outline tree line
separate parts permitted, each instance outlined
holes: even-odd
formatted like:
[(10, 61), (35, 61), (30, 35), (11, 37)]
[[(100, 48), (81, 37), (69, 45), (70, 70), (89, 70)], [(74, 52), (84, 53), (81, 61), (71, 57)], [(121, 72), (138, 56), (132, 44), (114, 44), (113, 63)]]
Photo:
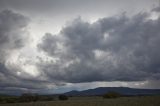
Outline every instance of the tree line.
[(10, 103), (25, 102), (30, 102), (45, 101), (54, 101), (56, 97), (57, 98), (60, 100), (68, 100), (68, 97), (65, 95), (56, 95), (58, 96), (52, 95), (41, 95), (29, 93), (25, 93), (25, 94), (20, 95), (22, 96), (0, 96), (0, 103)]
[[(63, 95), (41, 95), (30, 93), (25, 93), (20, 96), (0, 96), (0, 103), (15, 103), (20, 102), (18, 103), (25, 102), (30, 102), (45, 101), (53, 101), (58, 99), (59, 100), (68, 100), (69, 98), (69, 96)], [(110, 91), (112, 92), (108, 92), (105, 94), (101, 96), (106, 99), (106, 98), (110, 99), (108, 98), (118, 98), (122, 96), (122, 95), (116, 92), (114, 92)]]

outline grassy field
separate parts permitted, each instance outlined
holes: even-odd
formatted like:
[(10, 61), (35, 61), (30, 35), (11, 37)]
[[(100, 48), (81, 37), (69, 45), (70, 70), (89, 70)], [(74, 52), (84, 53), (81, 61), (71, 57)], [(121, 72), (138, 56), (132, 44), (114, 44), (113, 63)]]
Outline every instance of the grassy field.
[(0, 106), (160, 106), (160, 96), (147, 96), (145, 97), (124, 97), (113, 99), (104, 99), (101, 97), (73, 97), (66, 101), (60, 101), (56, 100), (56, 101), (43, 102), (39, 102), (23, 103), (18, 103), (4, 104), (0, 104)]

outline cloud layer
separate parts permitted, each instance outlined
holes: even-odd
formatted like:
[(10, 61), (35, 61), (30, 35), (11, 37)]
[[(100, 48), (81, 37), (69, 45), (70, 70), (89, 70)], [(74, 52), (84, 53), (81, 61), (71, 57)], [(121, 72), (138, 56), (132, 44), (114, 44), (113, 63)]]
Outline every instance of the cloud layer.
[(19, 50), (24, 47), (28, 39), (27, 33), (26, 29), (29, 22), (29, 19), (22, 15), (18, 13), (15, 13), (9, 10), (5, 10), (0, 12), (0, 91), (4, 93), (5, 91), (9, 92), (9, 88), (15, 87), (13, 88), (19, 88), (24, 87), (24, 84), (26, 81), (22, 79), (18, 76), (18, 72), (22, 69), (14, 64), (8, 62), (13, 60), (10, 60), (12, 55), (13, 55)]
[(158, 49), (160, 44), (160, 33), (159, 29), (160, 25), (160, 18), (154, 20), (149, 18), (151, 14), (147, 13), (140, 13), (130, 17), (126, 16), (124, 12), (123, 14), (111, 17), (102, 18), (93, 23), (89, 23), (82, 20), (80, 17), (74, 20), (71, 24), (67, 25), (63, 28), (59, 34), (55, 35), (48, 33), (43, 37), (42, 42), (38, 46), (39, 49), (43, 51), (55, 60), (48, 63), (42, 62), (42, 64), (38, 64), (38, 68), (46, 74), (51, 80), (55, 80), (64, 82), (75, 83), (85, 82), (100, 81), (136, 81), (155, 80), (159, 80), (160, 76), (160, 50)]
[(5, 10), (0, 13), (0, 47), (1, 49), (0, 54), (0, 58), (1, 62), (4, 61), (5, 61), (6, 55), (7, 54), (8, 54), (12, 51), (16, 49), (18, 49), (24, 46), (26, 38), (25, 38), (24, 34), (25, 28), (28, 22), (28, 19), (22, 15), (15, 13), (11, 12), (13, 11), (7, 10)]
[[(87, 83), (88, 85), (92, 82), (110, 82), (114, 81), (121, 82), (135, 82), (135, 87), (136, 86), (140, 86), (136, 82), (140, 82), (140, 84), (147, 88), (149, 86), (155, 86), (155, 88), (159, 88), (155, 85), (159, 84), (160, 76), (160, 50), (158, 49), (160, 44), (160, 30), (159, 32), (160, 24), (160, 17), (152, 19), (151, 16), (153, 12), (158, 13), (159, 12), (158, 7), (149, 12), (138, 13), (138, 14), (132, 16), (128, 16), (124, 13), (117, 15), (109, 17), (101, 18), (96, 21), (92, 23), (85, 21), (80, 17), (76, 18), (70, 23), (65, 25), (58, 34), (53, 35), (53, 34), (48, 32), (44, 35), (39, 43), (36, 44), (37, 48), (29, 48), (31, 42), (28, 42), (28, 38), (29, 36), (28, 31), (29, 19), (23, 15), (9, 10), (5, 10), (0, 12), (0, 92), (7, 93), (13, 93), (28, 92), (28, 90), (34, 92), (46, 92), (46, 90), (54, 88), (65, 85), (69, 88), (74, 88), (74, 83), (76, 88), (79, 88), (76, 86), (82, 86), (83, 88), (83, 83)], [(33, 55), (34, 59), (33, 58), (29, 58), (23, 54), (26, 50), (22, 48), (28, 48), (31, 52), (25, 54)], [(101, 87), (101, 84), (97, 85)], [(35, 52), (35, 54), (31, 54)], [(16, 61), (15, 63), (12, 61)], [(30, 50), (35, 49), (32, 51)]]

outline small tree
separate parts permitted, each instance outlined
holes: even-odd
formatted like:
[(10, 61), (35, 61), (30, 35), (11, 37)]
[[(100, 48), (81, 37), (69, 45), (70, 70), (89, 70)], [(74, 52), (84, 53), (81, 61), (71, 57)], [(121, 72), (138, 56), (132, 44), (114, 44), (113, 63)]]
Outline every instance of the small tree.
[(29, 102), (38, 101), (38, 94), (26, 93), (25, 93), (21, 95), (19, 99), (21, 103), (22, 102)]
[(113, 91), (109, 92), (103, 95), (103, 98), (117, 98), (121, 96), (121, 94), (116, 92), (111, 92)]
[(59, 95), (59, 100), (68, 100), (68, 97), (65, 95)]

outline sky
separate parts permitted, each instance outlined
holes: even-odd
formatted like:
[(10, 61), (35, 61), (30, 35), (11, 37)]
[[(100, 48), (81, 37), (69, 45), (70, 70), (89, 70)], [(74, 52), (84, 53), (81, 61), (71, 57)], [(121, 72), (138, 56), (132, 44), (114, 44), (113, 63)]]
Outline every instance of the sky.
[(160, 89), (160, 52), (159, 48), (160, 42), (160, 2), (157, 0), (142, 0), (138, 1), (134, 0), (0, 0), (0, 93), (15, 94), (19, 94), (28, 92), (50, 94), (57, 93), (61, 93), (72, 90), (82, 90), (100, 87), (128, 87), (137, 88)]

